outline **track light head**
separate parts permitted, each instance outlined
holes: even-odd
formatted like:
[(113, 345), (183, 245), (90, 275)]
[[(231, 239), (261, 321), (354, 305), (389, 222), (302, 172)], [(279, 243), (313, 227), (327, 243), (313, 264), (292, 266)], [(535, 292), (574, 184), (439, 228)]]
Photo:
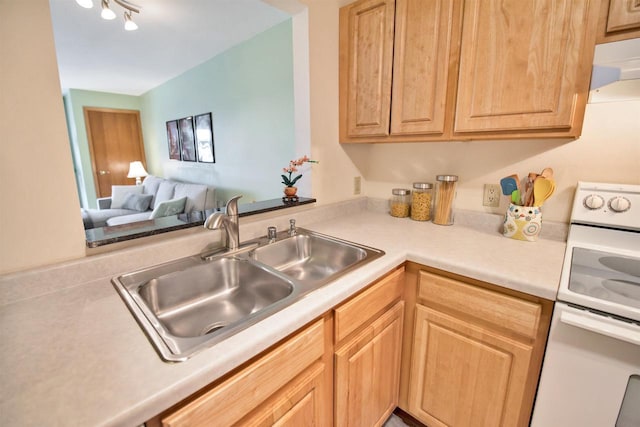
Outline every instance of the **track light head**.
[(109, 4), (108, 0), (102, 0), (102, 3), (101, 1), (102, 6), (101, 17), (106, 20), (112, 20), (116, 18), (116, 14), (109, 8)]
[(138, 29), (138, 25), (133, 21), (130, 11), (125, 11), (124, 14), (125, 23), (124, 27), (126, 31), (134, 31)]

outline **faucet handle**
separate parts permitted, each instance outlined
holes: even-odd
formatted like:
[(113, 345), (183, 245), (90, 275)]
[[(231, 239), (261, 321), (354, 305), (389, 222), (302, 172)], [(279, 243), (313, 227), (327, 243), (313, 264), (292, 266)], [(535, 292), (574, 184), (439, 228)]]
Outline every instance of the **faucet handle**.
[(268, 232), (267, 236), (269, 241), (269, 243), (271, 243), (275, 242), (277, 235), (277, 230), (275, 226), (269, 226), (268, 228)]
[(290, 236), (294, 236), (297, 234), (296, 227), (296, 220), (294, 219), (290, 219), (290, 223), (289, 234)]

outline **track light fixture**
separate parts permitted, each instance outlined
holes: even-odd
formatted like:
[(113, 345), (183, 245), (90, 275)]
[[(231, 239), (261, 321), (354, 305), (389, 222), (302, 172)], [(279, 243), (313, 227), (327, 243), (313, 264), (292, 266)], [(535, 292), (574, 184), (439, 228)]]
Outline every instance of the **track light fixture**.
[[(125, 23), (124, 28), (128, 31), (133, 31), (138, 29), (138, 25), (133, 20), (132, 13), (140, 13), (141, 7), (133, 4), (125, 0), (113, 0), (114, 3), (125, 9), (124, 14), (124, 19)], [(111, 20), (115, 19), (117, 15), (110, 7), (110, 0), (101, 0), (101, 17), (106, 20)], [(82, 8), (93, 8), (93, 0), (75, 0)]]

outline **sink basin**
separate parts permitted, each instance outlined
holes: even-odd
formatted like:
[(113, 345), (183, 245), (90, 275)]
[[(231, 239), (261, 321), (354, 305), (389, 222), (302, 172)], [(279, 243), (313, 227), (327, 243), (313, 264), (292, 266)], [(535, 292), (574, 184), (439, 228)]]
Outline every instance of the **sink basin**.
[(139, 287), (138, 292), (141, 299), (166, 331), (177, 337), (195, 337), (208, 334), (249, 316), (289, 296), (293, 291), (293, 284), (278, 277), (248, 262), (234, 258), (219, 258), (219, 259), (184, 270), (164, 275), (150, 280)]
[(129, 309), (165, 361), (183, 361), (199, 351), (233, 335), (297, 301), (310, 292), (321, 287), (354, 269), (383, 255), (382, 251), (299, 228), (298, 235), (290, 237), (284, 232), (279, 234), (276, 242), (272, 243), (263, 238), (248, 242), (237, 251), (193, 256), (115, 277), (112, 282)]
[(306, 232), (277, 242), (259, 247), (251, 252), (251, 257), (256, 260), (273, 268), (298, 281), (305, 282), (312, 282), (323, 281), (348, 269), (367, 257), (367, 251), (362, 247), (325, 236)]
[(242, 258), (230, 256), (224, 256), (205, 261), (196, 256), (118, 277), (113, 280), (114, 285), (140, 324), (147, 333), (165, 360), (170, 361), (182, 361), (200, 349), (213, 344), (273, 313), (296, 294), (293, 281)]

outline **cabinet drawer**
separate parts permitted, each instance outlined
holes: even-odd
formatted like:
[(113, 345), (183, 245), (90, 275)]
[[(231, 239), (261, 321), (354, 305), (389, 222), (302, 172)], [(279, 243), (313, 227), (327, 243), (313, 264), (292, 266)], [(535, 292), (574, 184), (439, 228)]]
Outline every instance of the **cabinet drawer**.
[(321, 319), (270, 351), (250, 365), (229, 378), (208, 392), (174, 412), (162, 418), (162, 427), (193, 426), (228, 426), (239, 420), (278, 390), (302, 372), (316, 360), (322, 357), (324, 352), (324, 323)]
[(504, 329), (530, 339), (536, 339), (542, 308), (540, 304), (511, 296), (426, 272), (421, 270), (419, 276), (418, 299), (429, 305), (434, 305), (453, 310), (464, 315), (469, 316), (500, 329)]
[(334, 310), (335, 312), (335, 341), (338, 343), (367, 322), (376, 314), (401, 297), (404, 286), (404, 266), (381, 280), (359, 295)]

